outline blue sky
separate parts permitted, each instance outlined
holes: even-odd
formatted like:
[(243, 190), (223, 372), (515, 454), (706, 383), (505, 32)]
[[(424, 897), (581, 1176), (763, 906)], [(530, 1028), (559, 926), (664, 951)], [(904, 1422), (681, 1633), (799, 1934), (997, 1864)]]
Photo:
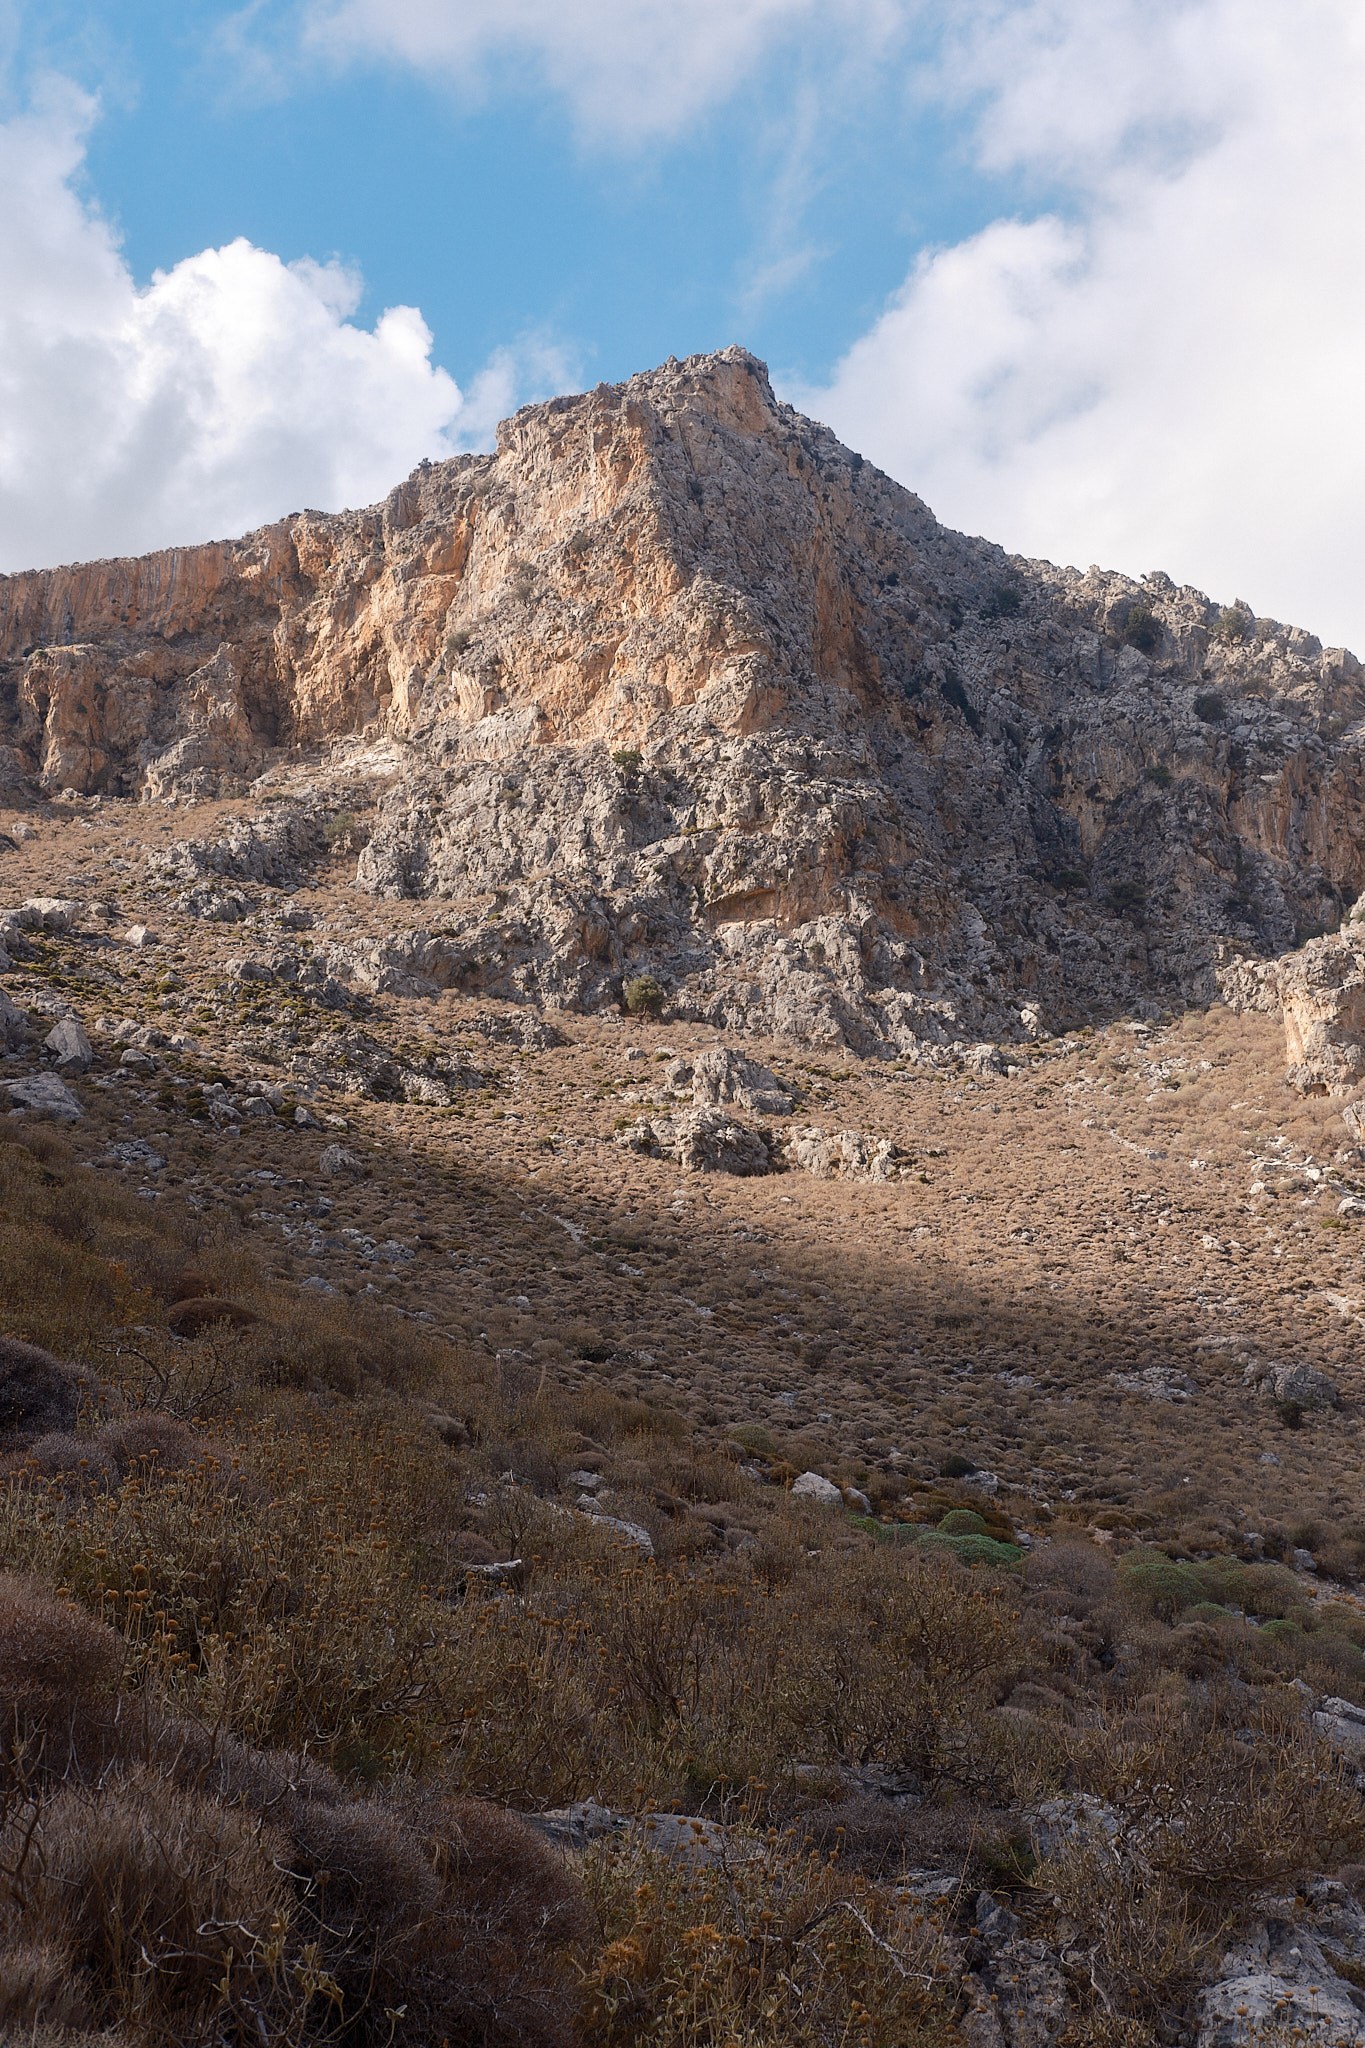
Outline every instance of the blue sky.
[[(585, 131), (570, 98), (518, 63), (472, 98), (452, 78), (385, 61), (343, 68), (278, 58), (284, 27), (229, 7), (142, 2), (29, 10), (10, 71), (12, 100), (40, 68), (74, 79), (102, 102), (86, 155), (88, 188), (118, 232), (138, 283), (205, 247), (243, 236), (286, 259), (338, 257), (363, 273), (362, 323), (393, 302), (417, 303), (435, 336), (435, 356), (459, 377), (521, 333), (555, 344), (595, 382), (740, 339), (781, 369), (814, 384), (872, 323), (924, 244), (956, 241), (988, 222), (1011, 198), (1005, 182), (974, 169), (959, 123), (932, 106), (911, 106), (904, 59), (910, 35), (893, 38), (898, 61), (861, 66), (855, 99), (820, 97), (818, 73), (830, 36), (780, 49), (734, 94), (705, 107), (683, 133), (617, 134), (599, 124)], [(243, 47), (279, 62), (283, 75), (263, 76)]]
[(739, 340), (768, 359), (780, 388), (926, 497), (942, 517), (1024, 552), (1176, 576), (1365, 647), (1357, 477), (1365, 450), (1365, 229), (1360, 205), (1365, 28), (1349, 0), (927, 0), (459, 0), (124, 0), (0, 1), (0, 568), (233, 533), (307, 503), (328, 509), (377, 497), (421, 456), (486, 443), (495, 417), (520, 402)]

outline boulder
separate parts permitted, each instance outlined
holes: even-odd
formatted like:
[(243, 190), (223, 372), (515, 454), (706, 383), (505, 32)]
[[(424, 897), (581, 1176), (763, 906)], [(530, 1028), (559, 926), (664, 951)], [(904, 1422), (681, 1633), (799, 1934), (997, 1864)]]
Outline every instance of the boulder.
[(730, 1102), (755, 1114), (778, 1117), (791, 1114), (792, 1098), (770, 1070), (733, 1048), (713, 1048), (693, 1058), (674, 1059), (665, 1069), (665, 1080), (674, 1092), (690, 1089), (695, 1106), (712, 1107)]
[(4, 990), (0, 988), (0, 1037), (6, 1049), (13, 1050), (27, 1043), (32, 1034), (28, 1019)]
[(54, 934), (67, 933), (77, 921), (84, 907), (82, 903), (76, 900), (48, 898), (31, 898), (21, 905), (17, 914), (18, 922), (26, 929), (43, 931)]
[(794, 1497), (812, 1500), (824, 1505), (842, 1506), (844, 1498), (840, 1488), (822, 1475), (814, 1471), (805, 1471), (792, 1483), (791, 1492)]
[(1325, 1374), (1310, 1366), (1259, 1361), (1254, 1361), (1244, 1369), (1243, 1382), (1254, 1387), (1259, 1397), (1282, 1403), (1294, 1403), (1303, 1408), (1329, 1408), (1338, 1405), (1340, 1396), (1337, 1384)]
[(618, 1541), (627, 1547), (641, 1551), (647, 1557), (654, 1557), (653, 1541), (648, 1531), (640, 1525), (599, 1512), (589, 1512), (587, 1517), (593, 1524), (604, 1529)]
[(93, 1051), (83, 1028), (76, 1018), (63, 1018), (44, 1039), (44, 1048), (51, 1056), (56, 1071), (63, 1075), (75, 1075), (87, 1072), (93, 1061)]
[(158, 935), (144, 924), (135, 924), (129, 928), (125, 935), (126, 943), (135, 948), (142, 949), (153, 947), (160, 943)]
[[(1353, 1977), (1365, 1956), (1360, 1944), (1362, 1916), (1340, 1886), (1318, 1879), (1308, 1885), (1310, 1909), (1306, 1915), (1297, 1897), (1258, 1899), (1262, 1916), (1244, 1927), (1236, 1948), (1223, 1957), (1221, 1976), (1201, 1996), (1197, 2048), (1246, 2048), (1260, 2040), (1318, 2042), (1325, 2048), (1365, 2048), (1365, 2021), (1350, 1983), (1334, 1971), (1333, 1958), (1345, 1962)], [(1331, 1893), (1340, 1893), (1345, 1905), (1334, 1911)]]
[(16, 1079), (4, 1079), (1, 1084), (7, 1089), (17, 1110), (57, 1121), (73, 1121), (81, 1118), (84, 1113), (80, 1105), (63, 1082), (54, 1074), (40, 1074)]
[(892, 1142), (852, 1130), (844, 1130), (828, 1136), (817, 1127), (793, 1127), (786, 1135), (786, 1151), (793, 1163), (819, 1179), (842, 1179), (881, 1183), (900, 1178), (903, 1165)]
[(644, 1118), (617, 1136), (617, 1142), (639, 1152), (672, 1158), (688, 1172), (720, 1172), (743, 1176), (763, 1175), (772, 1170), (772, 1149), (766, 1136), (741, 1124), (720, 1108), (701, 1108), (662, 1118)]
[(967, 2048), (1053, 2048), (1072, 2017), (1071, 1999), (1058, 1955), (1047, 1943), (1025, 1937), (1021, 1921), (985, 1891), (978, 1896), (975, 1917), (975, 1936), (987, 1954), (976, 1970), (967, 1973), (962, 1986), (968, 2007), (958, 2027)]
[(1338, 1753), (1355, 1757), (1365, 1754), (1365, 1708), (1337, 1697), (1324, 1697), (1320, 1706), (1310, 1717), (1313, 1728)]
[(337, 1142), (324, 1147), (318, 1162), (320, 1172), (325, 1176), (334, 1177), (344, 1174), (358, 1176), (365, 1172), (363, 1161), (352, 1151)]

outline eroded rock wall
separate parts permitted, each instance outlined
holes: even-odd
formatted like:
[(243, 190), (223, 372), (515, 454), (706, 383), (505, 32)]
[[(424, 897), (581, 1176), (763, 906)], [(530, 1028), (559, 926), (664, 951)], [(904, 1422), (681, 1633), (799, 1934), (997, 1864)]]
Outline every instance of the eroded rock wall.
[(736, 348), (525, 410), (500, 428), (497, 454), (423, 466), (378, 508), (287, 519), (236, 542), (0, 579), (0, 677), (10, 784), (188, 799), (237, 790), (285, 760), (345, 744), (384, 742), (372, 830), (355, 878), (366, 892), (432, 900), (421, 976), (554, 1005), (614, 1003), (629, 977), (653, 973), (679, 1013), (875, 1052), (1029, 1034), (1106, 1009), (1212, 996), (1220, 962), (1276, 954), (1335, 921), (1365, 882), (1359, 666), (1351, 655), (1154, 574), (1142, 581), (1018, 559), (941, 527), (922, 503), (773, 396), (762, 364)]

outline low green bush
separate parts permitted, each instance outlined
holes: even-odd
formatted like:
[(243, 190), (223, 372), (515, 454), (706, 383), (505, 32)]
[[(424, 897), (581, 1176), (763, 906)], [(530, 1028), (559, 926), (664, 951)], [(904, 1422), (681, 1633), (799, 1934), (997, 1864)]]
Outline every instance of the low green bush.
[(953, 1509), (944, 1515), (938, 1525), (939, 1533), (951, 1535), (985, 1535), (989, 1533), (984, 1518), (973, 1509)]

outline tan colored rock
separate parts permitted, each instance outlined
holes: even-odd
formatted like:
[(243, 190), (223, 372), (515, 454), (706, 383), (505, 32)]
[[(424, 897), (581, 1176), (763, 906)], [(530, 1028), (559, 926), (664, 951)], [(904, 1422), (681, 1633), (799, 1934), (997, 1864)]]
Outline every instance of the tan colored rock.
[(1365, 926), (1350, 922), (1338, 932), (1316, 939), (1274, 961), (1238, 964), (1219, 974), (1220, 992), (1231, 1007), (1244, 1010), (1280, 1010), (1285, 1028), (1287, 1079), (1304, 1094), (1351, 1095), (1365, 1077)]
[(393, 939), (414, 958), (333, 961), (331, 972), (361, 988), (439, 987), (585, 1011), (616, 1005), (625, 980), (652, 974), (675, 1016), (826, 1047), (965, 1063), (1100, 1012), (1212, 996), (1219, 959), (1236, 947), (1271, 956), (1365, 882), (1365, 838), (1352, 740), (1324, 740), (1323, 721), (1357, 719), (1365, 691), (1354, 657), (1266, 621), (1232, 644), (1214, 635), (1220, 607), (1190, 588), (1025, 560), (942, 528), (921, 502), (774, 396), (761, 362), (733, 348), (524, 410), (500, 427), (497, 453), (423, 465), (375, 508), (289, 517), (236, 541), (0, 579), (0, 755), (42, 788), (154, 797), (225, 795), (315, 749), (319, 785), (291, 822), (258, 818), (161, 861), (183, 907), (211, 920), (249, 915), (252, 883), (279, 884), (311, 858), (331, 784), (362, 790), (373, 820), (334, 841), (359, 852), (356, 885), (378, 898), (432, 901), (426, 936)]

